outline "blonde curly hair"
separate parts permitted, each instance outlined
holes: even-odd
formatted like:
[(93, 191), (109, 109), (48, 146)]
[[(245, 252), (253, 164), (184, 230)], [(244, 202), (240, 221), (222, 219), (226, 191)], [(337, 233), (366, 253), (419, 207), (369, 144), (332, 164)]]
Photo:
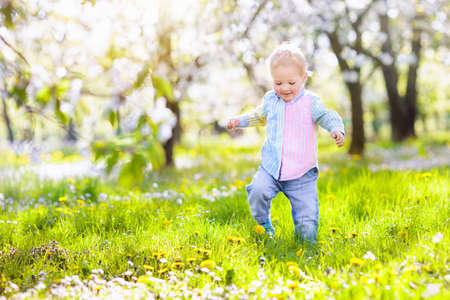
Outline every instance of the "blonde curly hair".
[(294, 64), (298, 67), (300, 75), (304, 75), (306, 72), (309, 76), (308, 65), (304, 55), (300, 48), (290, 43), (284, 43), (274, 49), (266, 61), (269, 72), (271, 73), (274, 68), (281, 65), (290, 65)]

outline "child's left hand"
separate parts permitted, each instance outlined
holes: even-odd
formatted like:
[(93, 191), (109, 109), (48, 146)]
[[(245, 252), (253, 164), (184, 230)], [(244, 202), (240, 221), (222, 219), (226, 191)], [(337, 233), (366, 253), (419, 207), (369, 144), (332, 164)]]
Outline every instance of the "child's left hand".
[(344, 145), (345, 137), (342, 133), (338, 131), (333, 131), (331, 135), (335, 140), (338, 147), (342, 147)]

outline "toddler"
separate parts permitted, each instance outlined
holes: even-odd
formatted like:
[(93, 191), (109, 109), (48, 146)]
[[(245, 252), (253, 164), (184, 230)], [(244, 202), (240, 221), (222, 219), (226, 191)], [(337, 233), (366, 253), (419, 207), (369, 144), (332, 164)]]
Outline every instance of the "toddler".
[(267, 234), (271, 237), (276, 233), (271, 222), (270, 213), (271, 201), (280, 191), (284, 193), (291, 203), (291, 212), (295, 228), (295, 236), (315, 244), (318, 227), (319, 212), (317, 187), (316, 183), (318, 176), (316, 124), (326, 129), (339, 147), (343, 146), (345, 137), (342, 119), (335, 111), (327, 110), (324, 106), (319, 97), (304, 88), (308, 75), (306, 59), (300, 49), (290, 44), (283, 44), (272, 52), (267, 61), (273, 83), (273, 89), (265, 94), (261, 105), (246, 114), (230, 119), (227, 123), (227, 129), (231, 130), (236, 128), (260, 125), (266, 125), (266, 137), (261, 152), (261, 164), (251, 182), (246, 188), (252, 217), (265, 228)]

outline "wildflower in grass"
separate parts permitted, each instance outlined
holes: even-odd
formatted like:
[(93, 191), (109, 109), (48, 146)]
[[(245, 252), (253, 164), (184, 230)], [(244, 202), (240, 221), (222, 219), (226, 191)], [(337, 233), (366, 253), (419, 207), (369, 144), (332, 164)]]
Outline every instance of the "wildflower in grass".
[(235, 237), (233, 236), (228, 236), (227, 239), (230, 243), (233, 243), (235, 239)]
[(398, 236), (403, 239), (406, 239), (408, 237), (408, 233), (404, 231), (400, 231), (399, 233), (398, 231)]
[(195, 258), (188, 258), (187, 261), (189, 264), (193, 264), (196, 260)]
[(383, 269), (383, 265), (381, 263), (377, 263), (374, 267), (376, 271), (381, 271)]
[(195, 231), (193, 232), (195, 236), (199, 236), (200, 232), (199, 231)]
[(97, 291), (102, 289), (104, 287), (100, 285), (96, 285), (94, 289), (97, 290)]
[(299, 281), (297, 280), (289, 280), (286, 282), (286, 286), (291, 289), (293, 290), (299, 287)]
[(442, 233), (440, 232), (436, 233), (432, 238), (432, 242), (436, 244), (441, 242), (442, 238), (444, 237)]
[(151, 266), (147, 265), (143, 265), (143, 268), (148, 271), (153, 271), (154, 268)]
[(355, 266), (362, 266), (364, 264), (364, 260), (355, 257), (350, 259), (350, 263)]
[(289, 261), (286, 263), (288, 267), (293, 266), (298, 267), (298, 266), (297, 262)]
[(62, 196), (58, 198), (58, 201), (61, 202), (65, 202), (69, 199), (65, 196)]
[(297, 256), (301, 256), (303, 253), (304, 251), (301, 247), (296, 253)]
[(256, 225), (254, 229), (256, 233), (261, 234), (265, 233), (265, 229), (263, 226), (259, 225)]
[(422, 265), (421, 269), (426, 272), (430, 272), (429, 273), (432, 271), (430, 267), (431, 266), (426, 265)]
[(206, 249), (202, 249), (202, 254), (205, 256), (209, 256), (211, 253), (211, 251)]
[(372, 260), (372, 261), (376, 260), (376, 256), (370, 251), (369, 251), (362, 257), (366, 260)]
[(245, 241), (246, 240), (240, 237), (236, 237), (235, 242), (238, 244), (244, 243)]
[(171, 222), (167, 220), (165, 220), (164, 222), (163, 220), (163, 225), (168, 226), (172, 225), (171, 224)]
[(355, 160), (360, 160), (361, 159), (361, 155), (357, 154), (352, 154), (352, 158)]
[(338, 232), (339, 230), (339, 228), (335, 227), (330, 227), (329, 230), (332, 234), (333, 232), (333, 234)]
[(75, 180), (72, 178), (68, 178), (67, 181), (69, 184), (74, 184)]
[(176, 258), (174, 258), (174, 262), (181, 262), (182, 260), (182, 258), (178, 257)]
[(296, 277), (301, 278), (303, 274), (303, 273), (299, 267), (294, 265), (292, 265), (288, 267), (288, 271), (292, 274), (294, 274)]
[(206, 268), (210, 270), (214, 269), (216, 265), (216, 263), (212, 260), (205, 260), (200, 263), (200, 267), (202, 268)]
[(354, 232), (351, 232), (350, 234), (352, 238), (354, 238), (358, 236), (358, 233)]
[(336, 196), (332, 194), (328, 195), (326, 197), (327, 200), (332, 201), (336, 199)]
[(153, 253), (152, 254), (153, 258), (158, 260), (164, 257), (166, 254), (165, 252), (155, 252)]
[(85, 204), (85, 201), (81, 200), (82, 199), (78, 199), (76, 200), (78, 204), (82, 205)]
[(184, 267), (184, 263), (180, 262), (176, 262), (172, 264), (172, 268), (176, 269), (180, 269)]
[(163, 269), (158, 270), (158, 274), (162, 275), (168, 272), (168, 269), (167, 268), (163, 268)]

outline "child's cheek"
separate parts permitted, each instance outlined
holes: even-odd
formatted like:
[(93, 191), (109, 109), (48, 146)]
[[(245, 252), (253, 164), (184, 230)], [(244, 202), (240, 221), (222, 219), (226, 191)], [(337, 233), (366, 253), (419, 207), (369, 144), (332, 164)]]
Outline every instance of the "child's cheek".
[(274, 89), (277, 94), (280, 95), (281, 93), (280, 94), (281, 88), (278, 86), (274, 86)]

